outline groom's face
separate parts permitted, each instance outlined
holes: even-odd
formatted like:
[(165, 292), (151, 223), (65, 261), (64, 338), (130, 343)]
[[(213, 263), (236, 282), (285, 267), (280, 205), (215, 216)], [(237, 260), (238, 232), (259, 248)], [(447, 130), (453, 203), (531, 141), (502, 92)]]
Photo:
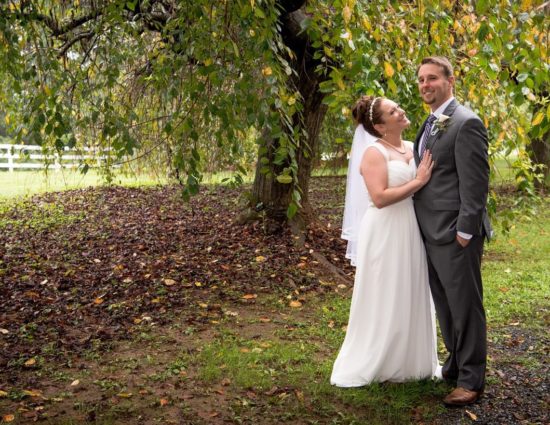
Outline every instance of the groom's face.
[(421, 66), (418, 71), (418, 85), (421, 96), (424, 102), (429, 105), (433, 112), (435, 110), (452, 96), (452, 92), (454, 81), (454, 76), (449, 77), (445, 76), (443, 68), (438, 65), (428, 63)]

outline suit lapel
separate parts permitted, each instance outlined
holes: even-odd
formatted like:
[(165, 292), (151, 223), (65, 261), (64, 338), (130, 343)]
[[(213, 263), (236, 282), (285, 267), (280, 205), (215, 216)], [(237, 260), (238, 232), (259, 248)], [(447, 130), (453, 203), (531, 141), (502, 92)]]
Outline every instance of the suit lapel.
[[(437, 141), (443, 133), (443, 131), (438, 131), (434, 133), (435, 126), (437, 122), (436, 121), (433, 128), (431, 133), (426, 141), (426, 149), (432, 150), (433, 147)], [(454, 98), (449, 105), (445, 109), (443, 113), (451, 118), (458, 105), (458, 103)]]

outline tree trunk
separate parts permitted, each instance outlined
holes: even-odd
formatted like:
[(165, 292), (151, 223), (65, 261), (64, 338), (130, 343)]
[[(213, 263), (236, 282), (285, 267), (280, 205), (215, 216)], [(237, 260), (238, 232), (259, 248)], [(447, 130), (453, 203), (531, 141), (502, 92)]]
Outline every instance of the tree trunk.
[[(322, 104), (324, 96), (319, 89), (319, 83), (325, 80), (326, 76), (315, 72), (319, 62), (313, 58), (314, 52), (305, 33), (301, 30), (300, 22), (307, 17), (299, 10), (294, 10), (281, 16), (282, 36), (285, 44), (294, 51), (296, 59), (289, 61), (295, 73), (289, 80), (289, 86), (293, 91), (298, 90), (302, 97), (303, 111), (292, 117), (294, 127), (300, 130), (297, 134), (301, 135), (305, 133), (297, 142), (296, 151), (296, 159), (298, 167), (298, 183), (301, 193), (301, 202), (302, 208), (297, 215), (299, 225), (309, 221), (313, 215), (308, 193), (313, 161), (318, 148), (320, 128), (327, 111), (327, 106)], [(280, 184), (275, 178), (287, 164), (280, 165), (270, 164), (271, 173), (263, 174), (260, 171), (263, 166), (260, 162), (260, 157), (265, 156), (271, 161), (278, 146), (279, 140), (269, 138), (268, 133), (264, 132), (262, 144), (267, 150), (267, 155), (259, 155), (252, 192), (252, 201), (257, 208), (265, 211), (267, 217), (280, 221), (286, 220), (287, 208), (292, 200), (293, 184)]]
[[(540, 188), (550, 188), (550, 131), (546, 131), (541, 137), (530, 136), (530, 142), (527, 146), (528, 153), (530, 158), (534, 163), (542, 166), (543, 180), (536, 182), (536, 186)], [(541, 97), (548, 97), (549, 92), (546, 90), (541, 93)], [(539, 109), (535, 109), (534, 114), (537, 114), (542, 107), (537, 108)]]
[(542, 172), (544, 177), (541, 182), (537, 182), (536, 186), (540, 188), (550, 188), (550, 132), (547, 131), (542, 138), (531, 139), (531, 142), (528, 146), (529, 155), (532, 161), (535, 163), (543, 166)]

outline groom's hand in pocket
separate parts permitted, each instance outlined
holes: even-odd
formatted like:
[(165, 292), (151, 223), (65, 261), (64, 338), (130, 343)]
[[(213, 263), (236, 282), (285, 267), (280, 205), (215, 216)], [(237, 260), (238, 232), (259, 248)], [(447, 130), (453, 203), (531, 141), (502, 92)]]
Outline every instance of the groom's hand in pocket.
[(469, 244), (470, 240), (471, 239), (468, 239), (464, 238), (457, 234), (456, 237), (457, 242), (464, 248)]

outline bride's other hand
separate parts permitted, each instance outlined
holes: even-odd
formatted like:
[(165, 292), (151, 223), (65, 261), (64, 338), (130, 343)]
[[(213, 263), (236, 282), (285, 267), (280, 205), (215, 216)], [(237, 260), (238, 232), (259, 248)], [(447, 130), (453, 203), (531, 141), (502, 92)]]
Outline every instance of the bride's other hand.
[(427, 184), (431, 177), (433, 168), (435, 163), (434, 163), (431, 152), (428, 150), (426, 150), (418, 166), (417, 171), (416, 179), (420, 180), (423, 185)]

